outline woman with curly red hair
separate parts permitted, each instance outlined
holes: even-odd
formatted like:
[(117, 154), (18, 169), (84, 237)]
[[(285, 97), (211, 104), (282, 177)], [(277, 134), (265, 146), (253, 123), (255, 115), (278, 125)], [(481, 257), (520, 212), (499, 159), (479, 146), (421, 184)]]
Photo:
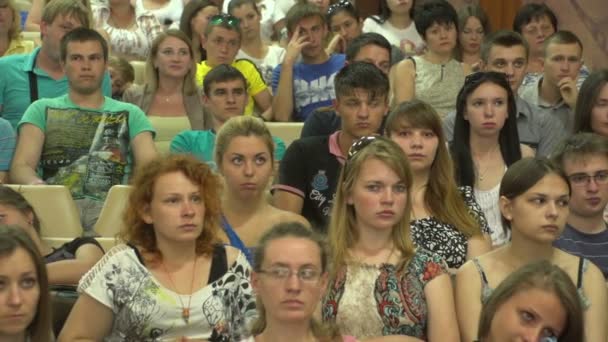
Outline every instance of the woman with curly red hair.
[(116, 246), (80, 281), (79, 290), (82, 294), (75, 305), (60, 337), (60, 342), (82, 339), (100, 340), (104, 338), (129, 341), (193, 339), (214, 340), (239, 340), (242, 336), (242, 330), (255, 315), (255, 302), (249, 282), (250, 267), (244, 255), (236, 249), (221, 245), (218, 238), (220, 211), (219, 194), (221, 186), (218, 177), (204, 164), (190, 156), (174, 155), (167, 158), (159, 158), (148, 164), (136, 174), (124, 219), (127, 227), (119, 236), (129, 243)]

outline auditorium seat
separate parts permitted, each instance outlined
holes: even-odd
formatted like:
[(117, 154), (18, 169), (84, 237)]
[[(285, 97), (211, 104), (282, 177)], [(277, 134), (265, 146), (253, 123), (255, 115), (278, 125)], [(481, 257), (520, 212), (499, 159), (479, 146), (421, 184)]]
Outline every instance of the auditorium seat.
[(187, 116), (175, 117), (170, 117), (148, 116), (148, 118), (156, 131), (155, 144), (157, 151), (161, 154), (168, 154), (169, 152), (171, 140), (179, 133), (186, 130), (190, 130), (191, 128), (189, 120)]
[(276, 136), (282, 139), (287, 147), (295, 140), (299, 139), (300, 135), (303, 125), (303, 123), (287, 122), (268, 122), (266, 124), (270, 131), (273, 136)]
[(52, 247), (57, 247), (73, 239), (82, 235), (83, 231), (80, 220), (79, 211), (67, 187), (60, 185), (20, 185), (8, 184), (6, 185), (22, 194), (34, 209), (40, 221), (41, 227), (40, 237)]
[(97, 239), (106, 251), (112, 247), (117, 243), (116, 236), (124, 227), (123, 219), (123, 215), (128, 202), (128, 198), (132, 187), (128, 185), (115, 185), (110, 188), (108, 193), (98, 219), (94, 227), (94, 231), (100, 236)]
[(37, 47), (41, 45), (41, 39), (40, 32), (38, 31), (22, 31), (21, 34), (22, 39), (28, 41), (33, 41), (35, 46)]
[(139, 85), (143, 85), (145, 82), (145, 67), (146, 63), (142, 61), (130, 61), (129, 63), (133, 66), (134, 72), (134, 83)]

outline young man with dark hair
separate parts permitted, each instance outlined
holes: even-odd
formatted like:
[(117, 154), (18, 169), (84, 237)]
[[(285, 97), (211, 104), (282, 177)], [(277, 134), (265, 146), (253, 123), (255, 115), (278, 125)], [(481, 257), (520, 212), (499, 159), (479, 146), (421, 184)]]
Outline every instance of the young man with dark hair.
[(90, 230), (96, 221), (107, 193), (111, 186), (118, 184), (126, 184), (133, 169), (133, 165), (142, 166), (157, 155), (153, 140), (154, 130), (144, 113), (136, 106), (115, 100), (103, 94), (101, 87), (107, 67), (108, 49), (105, 39), (96, 31), (88, 28), (77, 28), (64, 35), (59, 48), (61, 64), (69, 83), (68, 94), (54, 98), (38, 100), (28, 107), (18, 126), (18, 142), (10, 172), (10, 179), (17, 184), (56, 184), (68, 186), (81, 211), (81, 217), (85, 234), (94, 233)]
[(578, 37), (570, 31), (558, 31), (544, 41), (544, 70), (542, 75), (533, 82), (523, 86), (519, 90), (520, 96), (529, 103), (539, 108), (555, 120), (559, 120), (568, 132), (572, 131), (574, 110), (578, 94), (577, 79), (582, 63), (583, 46)]
[[(376, 33), (365, 33), (353, 39), (347, 48), (346, 53), (347, 63), (358, 62), (365, 62), (373, 64), (377, 67), (384, 73), (388, 75), (391, 63), (391, 46), (387, 39)], [(315, 110), (305, 121), (301, 133), (301, 138), (312, 136), (325, 136), (333, 133), (340, 129), (341, 125), (341, 118), (336, 113), (332, 106)]]
[[(13, 55), (0, 58), (0, 117), (7, 119), (15, 129), (23, 114), (31, 103), (40, 98), (52, 98), (68, 93), (68, 81), (62, 68), (59, 52), (60, 39), (68, 32), (77, 27), (90, 27), (89, 14), (86, 8), (81, 1), (67, 0), (54, 0), (46, 5), (43, 10), (40, 29), (42, 45), (29, 54)], [(109, 74), (105, 73), (102, 86), (103, 94), (107, 96), (111, 96), (111, 85)]]
[[(516, 97), (517, 115), (517, 125), (520, 142), (533, 148), (538, 156), (549, 156), (556, 144), (561, 140), (564, 129), (560, 122), (550, 117), (518, 96), (518, 91), (525, 76), (528, 59), (528, 45), (524, 38), (516, 32), (507, 30), (502, 30), (490, 34), (483, 43), (481, 49), (481, 61), (480, 66), (483, 71), (492, 71), (501, 72), (505, 74)], [(444, 118), (443, 125), (447, 140), (452, 141), (455, 118), (455, 112), (451, 112)]]
[(555, 242), (555, 246), (565, 251), (588, 259), (594, 263), (602, 270), (604, 277), (608, 277), (608, 233), (607, 224), (604, 218), (604, 212), (608, 202), (608, 139), (602, 136), (590, 133), (580, 133), (566, 139), (555, 152), (554, 161), (561, 166), (568, 177), (571, 189), (569, 205), (570, 211), (565, 229), (559, 239)]
[[(171, 153), (186, 153), (194, 155), (198, 159), (207, 163), (215, 168), (213, 153), (215, 147), (216, 133), (227, 120), (233, 117), (243, 115), (248, 102), (247, 82), (243, 74), (236, 68), (227, 64), (220, 64), (212, 69), (205, 75), (203, 89), (203, 100), (205, 112), (211, 117), (213, 128), (209, 130), (190, 130), (179, 133), (172, 141), (170, 147)], [(273, 137), (275, 144), (275, 159), (280, 162), (285, 151), (285, 145), (282, 140)]]
[(345, 56), (341, 54), (328, 55), (325, 50), (325, 40), (328, 30), (324, 15), (316, 5), (306, 4), (295, 4), (287, 13), (286, 21), (289, 37), (289, 43), (282, 63), (276, 67), (273, 73), (272, 87), (274, 96), (272, 105), (274, 117), (277, 121), (304, 121), (315, 109), (331, 105), (332, 100), (335, 99), (333, 80), (338, 71), (344, 66)]
[(340, 169), (353, 142), (358, 138), (378, 132), (388, 108), (389, 83), (386, 75), (371, 63), (355, 62), (345, 66), (335, 77), (335, 87), (336, 91), (335, 110), (341, 118), (341, 130), (327, 136), (311, 136), (294, 141), (288, 148), (280, 165), (278, 182), (274, 187), (274, 205), (281, 209), (290, 211), (303, 215), (316, 230), (325, 233), (328, 222)]
[(235, 17), (225, 14), (220, 14), (211, 18), (205, 30), (205, 42), (203, 45), (207, 52), (207, 59), (198, 64), (196, 76), (197, 84), (203, 87), (205, 77), (208, 72), (215, 67), (222, 64), (228, 64), (238, 69), (247, 81), (247, 93), (248, 99), (244, 114), (251, 115), (256, 111), (266, 120), (272, 120), (272, 96), (268, 87), (264, 80), (263, 76), (254, 63), (246, 59), (235, 59), (240, 48), (242, 36), (240, 26), (240, 21)]

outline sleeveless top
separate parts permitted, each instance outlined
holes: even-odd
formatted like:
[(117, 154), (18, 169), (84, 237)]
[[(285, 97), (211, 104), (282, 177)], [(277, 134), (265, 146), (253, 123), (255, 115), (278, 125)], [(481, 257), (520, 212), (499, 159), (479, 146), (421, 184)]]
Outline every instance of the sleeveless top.
[(499, 205), (499, 199), (500, 181), (496, 186), (488, 190), (481, 190), (474, 188), (475, 197), (484, 214), (490, 229), (490, 234), (492, 241), (492, 246), (495, 247), (503, 245), (510, 240), (510, 231), (504, 228), (502, 222), (502, 217)]
[(234, 247), (240, 250), (246, 257), (250, 264), (253, 264), (253, 260), (252, 249), (248, 248), (245, 244), (240, 238), (236, 232), (231, 226), (224, 216), (222, 214), (221, 220), (221, 224), (223, 229), (229, 240), (230, 246)]
[[(576, 285), (579, 298), (584, 309), (586, 309), (590, 306), (590, 302), (583, 292), (582, 286), (583, 280), (583, 276), (586, 271), (588, 267), (588, 260), (583, 258), (579, 258), (579, 262), (578, 271), (577, 281)], [(488, 300), (494, 290), (495, 289), (490, 287), (488, 282), (487, 277), (480, 263), (478, 258), (474, 258), (473, 262), (476, 268), (479, 273), (481, 280), (481, 302), (484, 303)]]
[(464, 83), (465, 76), (463, 68), (460, 62), (452, 59), (445, 64), (435, 64), (430, 62), (419, 56), (410, 57), (415, 65), (415, 97), (431, 105), (443, 119), (448, 112), (455, 111), (457, 95)]

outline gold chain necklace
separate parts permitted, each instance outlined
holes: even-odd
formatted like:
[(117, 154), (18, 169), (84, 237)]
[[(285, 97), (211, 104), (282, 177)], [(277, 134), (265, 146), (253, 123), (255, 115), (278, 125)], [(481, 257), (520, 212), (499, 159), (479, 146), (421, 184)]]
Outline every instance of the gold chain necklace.
[[(182, 309), (182, 318), (187, 325), (189, 322), (190, 312), (190, 308), (192, 295), (194, 282), (196, 266), (198, 259), (195, 256), (195, 260), (193, 264), (192, 278), (189, 297), (188, 301), (188, 305), (189, 306), (185, 307), (180, 294), (176, 292), (179, 301)], [(174, 283), (171, 276), (166, 267), (164, 260), (161, 264), (164, 270), (168, 277), (172, 287), (177, 291), (177, 288)]]

